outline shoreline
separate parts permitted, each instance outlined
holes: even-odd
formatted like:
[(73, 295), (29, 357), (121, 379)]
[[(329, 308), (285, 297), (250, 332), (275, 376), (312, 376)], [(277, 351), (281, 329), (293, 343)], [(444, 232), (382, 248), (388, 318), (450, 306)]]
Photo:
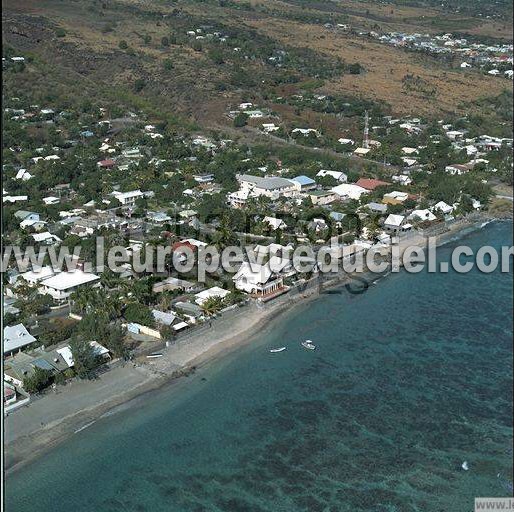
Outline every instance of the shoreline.
[[(170, 347), (163, 350), (164, 356), (158, 359), (148, 360), (141, 356), (137, 364), (129, 363), (116, 367), (105, 373), (96, 381), (77, 382), (66, 386), (56, 395), (49, 393), (16, 411), (4, 419), (4, 433), (7, 423), (19, 423), (30, 430), (5, 442), (4, 471), (9, 475), (26, 466), (67, 439), (109, 414), (115, 414), (120, 407), (128, 407), (139, 398), (149, 393), (186, 382), (182, 377), (186, 377), (250, 343), (286, 312), (294, 311), (297, 306), (307, 304), (319, 296), (318, 284), (320, 279), (310, 279), (305, 290), (294, 289), (266, 304), (259, 306), (255, 303), (239, 308), (234, 319), (231, 315), (218, 317), (213, 323), (213, 327), (200, 328)], [(72, 390), (78, 397), (95, 399), (98, 391), (107, 387), (107, 398), (99, 403), (95, 401), (87, 407), (78, 409), (41, 424), (32, 422), (32, 427), (23, 423), (31, 421), (32, 408), (51, 409), (51, 402), (61, 401), (60, 395), (65, 392), (68, 396), (67, 406), (73, 402)], [(476, 220), (465, 219), (449, 226), (447, 231), (435, 236), (437, 246), (445, 245), (483, 227), (487, 224), (501, 219), (483, 216)], [(343, 273), (322, 281), (322, 286), (327, 289), (341, 286), (353, 279), (351, 275)], [(112, 392), (119, 375), (126, 378), (130, 377), (128, 387)], [(426, 246), (427, 236), (418, 235), (406, 241), (410, 245)]]

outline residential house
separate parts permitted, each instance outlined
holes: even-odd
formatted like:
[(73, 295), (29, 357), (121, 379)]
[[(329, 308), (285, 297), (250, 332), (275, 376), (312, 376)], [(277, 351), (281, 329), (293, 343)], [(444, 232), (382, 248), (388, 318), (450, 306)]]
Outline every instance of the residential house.
[(317, 206), (321, 206), (331, 204), (331, 203), (340, 199), (339, 195), (333, 191), (327, 190), (315, 190), (317, 191), (308, 192), (307, 194), (311, 201), (313, 205)]
[(204, 316), (204, 312), (200, 306), (196, 304), (189, 302), (185, 302), (179, 301), (174, 304), (173, 308), (185, 317), (189, 322), (193, 324), (195, 323)]
[(45, 197), (41, 200), (43, 201), (45, 205), (54, 205), (59, 203), (61, 198), (53, 196), (47, 196), (49, 197)]
[(436, 212), (438, 211), (442, 213), (442, 214), (446, 216), (451, 215), (451, 212), (452, 214), (454, 208), (443, 201), (439, 201), (439, 202), (435, 204), (432, 208), (432, 211)]
[(147, 218), (150, 223), (160, 225), (166, 223), (172, 222), (172, 218), (164, 212), (160, 212), (148, 211), (146, 213)]
[(14, 213), (14, 217), (19, 220), (21, 221), (20, 225), (21, 227), (21, 222), (22, 223), (26, 221), (31, 222), (35, 222), (40, 221), (40, 214), (35, 212), (23, 210), (19, 210)]
[(461, 175), (466, 173), (470, 171), (473, 167), (468, 164), (453, 164), (445, 167), (445, 171), (448, 173), (452, 175)]
[(387, 204), (372, 202), (371, 202), (364, 206), (370, 210), (370, 211), (374, 213), (385, 214), (387, 211)]
[(317, 186), (316, 181), (306, 176), (302, 175), (291, 179), (291, 181), (295, 187), (299, 192), (305, 192), (316, 189)]
[(415, 210), (406, 218), (410, 220), (427, 221), (433, 221), (437, 219), (437, 218), (430, 210), (426, 209), (418, 209), (420, 210)]
[(3, 202), (15, 203), (18, 202), (27, 201), (29, 196), (25, 195), (20, 195), (16, 196), (8, 195), (3, 195), (3, 199), (2, 197)]
[(368, 190), (356, 184), (348, 184), (344, 183), (332, 188), (331, 191), (335, 193), (339, 196), (344, 199), (350, 199), (359, 200), (362, 195), (370, 192)]
[(189, 326), (186, 322), (180, 321), (177, 315), (171, 312), (164, 312), (154, 309), (153, 308), (152, 314), (157, 324), (164, 325), (169, 327), (171, 326), (175, 331), (179, 331)]
[(144, 193), (139, 190), (132, 190), (134, 191), (122, 192), (114, 191), (112, 194), (120, 203), (123, 206), (127, 206), (131, 207), (135, 206), (136, 200), (144, 197)]
[(49, 294), (56, 302), (63, 302), (67, 300), (71, 294), (82, 287), (87, 286), (97, 287), (100, 286), (100, 277), (92, 273), (85, 272), (79, 269), (67, 272), (62, 272), (41, 281), (39, 287), (40, 294)]
[[(110, 360), (110, 354), (108, 349), (96, 341), (89, 341), (95, 355), (99, 358), (106, 360)], [(56, 351), (64, 360), (69, 368), (74, 367), (74, 361), (73, 354), (69, 345), (67, 345), (60, 348), (56, 349)]]
[(105, 159), (98, 162), (97, 161), (97, 166), (102, 169), (113, 169), (116, 164), (116, 162), (112, 159)]
[(256, 263), (251, 264), (248, 262), (244, 262), (239, 269), (237, 273), (232, 277), (236, 288), (249, 294), (260, 296), (270, 295), (277, 292), (283, 288), (283, 278), (279, 275), (275, 274), (270, 268), (269, 263), (265, 265), (260, 265)]
[(384, 194), (382, 201), (385, 204), (395, 205), (402, 204), (408, 199), (409, 195), (408, 193), (404, 192), (396, 191), (395, 191), (388, 193)]
[(180, 279), (173, 277), (169, 277), (162, 281), (155, 283), (154, 284), (152, 289), (153, 293), (161, 293), (167, 291), (180, 291), (191, 292), (195, 290), (198, 286), (196, 283), (185, 280)]
[(390, 183), (381, 180), (375, 179), (365, 178), (361, 178), (354, 184), (365, 189), (369, 191), (373, 191), (378, 187), (390, 185)]
[(390, 214), (384, 221), (384, 229), (391, 233), (398, 233), (408, 231), (412, 229), (412, 225), (405, 223), (405, 217), (401, 215)]
[(59, 237), (46, 231), (47, 232), (38, 233), (34, 233), (31, 235), (35, 242), (47, 245), (51, 245), (62, 241)]
[(43, 280), (53, 276), (56, 272), (51, 265), (40, 267), (35, 267), (30, 271), (24, 272), (18, 275), (18, 279), (22, 279), (31, 285), (35, 285), (39, 283)]
[(33, 177), (27, 170), (22, 168), (23, 169), (19, 169), (15, 177), (16, 180), (28, 181), (29, 180)]
[(7, 354), (11, 354), (36, 342), (37, 341), (35, 337), (31, 335), (24, 325), (22, 323), (11, 326), (5, 326), (3, 332), (3, 350), (4, 356)]
[(214, 181), (214, 174), (202, 174), (198, 175), (195, 175), (193, 176), (194, 180), (198, 183), (209, 183)]
[(367, 148), (359, 147), (355, 149), (353, 153), (356, 156), (363, 157), (367, 155), (371, 150), (371, 148)]
[(402, 175), (394, 175), (391, 177), (392, 181), (396, 183), (400, 183), (402, 185), (407, 186), (411, 184), (412, 180), (409, 176), (405, 174), (400, 174)]
[(332, 177), (338, 181), (344, 183), (346, 183), (348, 178), (346, 174), (340, 171), (324, 170), (323, 169), (318, 172), (316, 176), (319, 177), (331, 176)]
[(208, 300), (212, 298), (218, 298), (223, 299), (231, 293), (229, 291), (216, 286), (211, 288), (195, 294), (195, 303), (201, 306)]
[[(235, 175), (240, 185), (240, 191), (247, 197), (258, 197), (263, 196), (275, 200), (281, 197), (293, 197), (297, 195), (297, 189), (293, 183), (288, 179), (277, 177), (263, 177), (248, 175)], [(231, 200), (232, 193), (229, 196), (229, 200)]]
[(278, 229), (282, 229), (282, 230), (287, 228), (287, 225), (284, 220), (273, 217), (267, 217), (269, 216), (265, 217), (264, 216), (263, 222), (266, 224), (274, 231)]

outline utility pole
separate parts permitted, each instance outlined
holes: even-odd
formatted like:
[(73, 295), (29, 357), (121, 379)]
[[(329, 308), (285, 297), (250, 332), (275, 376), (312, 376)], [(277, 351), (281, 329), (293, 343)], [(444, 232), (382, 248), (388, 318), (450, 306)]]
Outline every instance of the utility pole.
[(369, 147), (369, 117), (367, 109), (365, 112), (365, 124), (364, 129), (363, 148), (368, 149)]

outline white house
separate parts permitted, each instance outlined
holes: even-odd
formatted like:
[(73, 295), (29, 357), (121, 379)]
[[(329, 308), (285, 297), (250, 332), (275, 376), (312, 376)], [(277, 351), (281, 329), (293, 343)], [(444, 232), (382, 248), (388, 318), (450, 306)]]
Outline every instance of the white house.
[[(67, 345), (63, 347), (56, 349), (56, 352), (62, 357), (65, 362), (70, 368), (74, 366), (74, 360), (72, 352), (70, 347), (71, 346)], [(109, 359), (109, 350), (96, 341), (92, 340), (94, 341), (90, 341), (90, 345), (93, 349), (94, 354), (98, 357)]]
[(323, 169), (318, 172), (316, 176), (319, 177), (331, 176), (332, 177), (338, 181), (344, 183), (346, 183), (348, 178), (346, 174), (340, 171), (324, 170)]
[(19, 170), (16, 175), (15, 178), (17, 180), (27, 181), (33, 177), (26, 169), (19, 169)]
[(35, 242), (39, 243), (48, 244), (48, 245), (54, 243), (61, 242), (61, 239), (55, 235), (52, 234), (47, 231), (47, 232), (38, 233), (34, 233), (31, 235)]
[(450, 130), (446, 132), (446, 136), (451, 140), (459, 140), (463, 138), (464, 136), (464, 132), (459, 130)]
[(413, 227), (409, 224), (404, 224), (405, 217), (401, 215), (391, 214), (384, 220), (384, 227), (386, 231), (396, 233), (410, 230)]
[(418, 219), (424, 221), (432, 221), (437, 219), (437, 218), (430, 210), (426, 209), (422, 209), (418, 210), (414, 210), (408, 217), (409, 220), (416, 220)]
[[(264, 196), (275, 200), (281, 197), (292, 197), (297, 196), (298, 192), (294, 184), (288, 179), (277, 177), (263, 177), (248, 175), (235, 175), (240, 185), (239, 195), (241, 199), (244, 198)], [(229, 194), (229, 200), (233, 199), (233, 194)]]
[(79, 269), (76, 269), (68, 272), (62, 272), (41, 281), (39, 288), (39, 292), (43, 294), (48, 294), (52, 296), (54, 300), (61, 302), (67, 300), (73, 292), (86, 285), (97, 287), (101, 284), (99, 283), (100, 277), (92, 273), (85, 272)]
[(214, 298), (218, 298), (222, 299), (229, 295), (230, 291), (215, 286), (209, 289), (205, 290), (195, 295), (195, 303), (201, 306), (203, 304), (209, 299)]
[(393, 175), (391, 178), (393, 182), (399, 183), (406, 186), (412, 184), (412, 179), (407, 175), (403, 174), (401, 175)]
[(284, 220), (273, 217), (271, 217), (265, 216), (263, 220), (264, 223), (268, 224), (268, 225), (272, 230), (283, 229), (287, 228), (287, 225)]
[(232, 277), (236, 288), (247, 293), (262, 296), (276, 292), (283, 287), (283, 281), (282, 277), (272, 272), (269, 264), (264, 265), (260, 265), (256, 263), (251, 264), (245, 261), (239, 269), (237, 273)]
[(453, 211), (453, 206), (448, 205), (448, 204), (443, 201), (439, 201), (439, 202), (435, 204), (432, 208), (433, 211), (440, 211), (442, 214), (447, 215), (451, 214)]
[(21, 278), (31, 285), (37, 284), (43, 280), (53, 276), (56, 272), (50, 264), (46, 266), (33, 268), (31, 271), (24, 272), (19, 274), (19, 278)]
[(119, 201), (122, 206), (134, 206), (137, 199), (138, 199), (144, 196), (143, 191), (142, 193), (140, 189), (132, 191), (126, 192), (120, 192), (116, 191), (111, 194)]
[(293, 135), (298, 133), (304, 136), (309, 136), (307, 135), (313, 134), (319, 138), (320, 134), (317, 129), (309, 128), (296, 128), (292, 130)]
[(367, 155), (371, 150), (371, 148), (367, 148), (359, 147), (355, 149), (353, 153), (354, 155), (362, 157)]
[(53, 196), (47, 196), (49, 197), (45, 197), (42, 199), (45, 205), (52, 205), (57, 204), (60, 202), (60, 198)]
[(3, 202), (15, 203), (17, 202), (26, 201), (28, 200), (28, 196), (26, 195), (20, 195), (16, 196), (8, 195), (4, 195), (3, 198)]
[(3, 354), (10, 354), (18, 350), (35, 342), (36, 338), (30, 334), (23, 324), (20, 323), (13, 326), (8, 326), (4, 327), (3, 336)]
[(275, 125), (274, 123), (263, 123), (262, 126), (264, 132), (267, 133), (271, 133), (275, 131), (278, 131), (280, 127)]
[(344, 183), (332, 188), (331, 191), (341, 196), (339, 197), (352, 199), (359, 200), (362, 195), (370, 192), (366, 189), (354, 184), (348, 184)]

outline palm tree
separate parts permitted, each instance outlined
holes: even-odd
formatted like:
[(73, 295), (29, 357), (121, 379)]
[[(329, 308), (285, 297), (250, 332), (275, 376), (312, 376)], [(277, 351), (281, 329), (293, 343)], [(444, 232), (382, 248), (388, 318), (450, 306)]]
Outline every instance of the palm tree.
[(105, 270), (101, 275), (100, 281), (103, 286), (109, 289), (111, 289), (116, 287), (120, 284), (121, 278), (120, 280), (119, 275), (115, 273), (110, 270)]
[(210, 297), (204, 301), (201, 305), (202, 310), (209, 316), (213, 316), (214, 315), (223, 308), (224, 304), (224, 300), (220, 297)]

